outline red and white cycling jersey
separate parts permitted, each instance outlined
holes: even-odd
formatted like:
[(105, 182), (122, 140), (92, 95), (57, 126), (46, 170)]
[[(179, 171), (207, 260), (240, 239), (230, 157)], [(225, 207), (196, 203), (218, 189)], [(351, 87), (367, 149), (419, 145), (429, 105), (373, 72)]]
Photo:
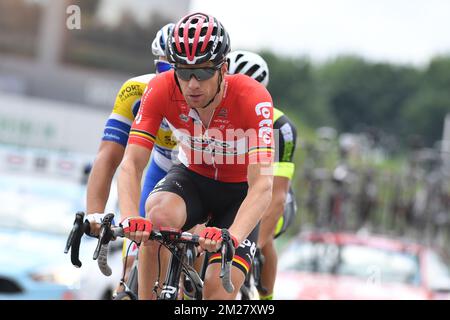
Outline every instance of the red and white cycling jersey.
[(265, 87), (251, 78), (241, 74), (224, 76), (225, 88), (221, 103), (215, 110), (208, 127), (203, 125), (196, 110), (189, 107), (176, 84), (173, 70), (154, 77), (149, 83), (143, 95), (140, 108), (131, 129), (128, 143), (140, 145), (152, 149), (161, 120), (165, 117), (179, 145), (178, 159), (191, 170), (206, 177), (225, 182), (242, 182), (247, 181), (247, 166), (252, 163), (267, 162), (272, 162), (273, 154), (273, 116), (272, 99)]

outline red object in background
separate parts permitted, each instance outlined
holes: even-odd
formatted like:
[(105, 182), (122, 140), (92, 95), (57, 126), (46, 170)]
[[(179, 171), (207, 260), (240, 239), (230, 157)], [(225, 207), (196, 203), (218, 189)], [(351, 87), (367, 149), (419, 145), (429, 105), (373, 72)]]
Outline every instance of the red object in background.
[(18, 155), (17, 155), (12, 154), (7, 156), (7, 163), (8, 163), (16, 165), (24, 164), (25, 162), (25, 157)]
[(450, 268), (437, 248), (430, 247), (382, 236), (359, 235), (350, 233), (313, 232), (305, 234), (301, 234), (288, 245), (287, 249), (280, 255), (275, 294), (275, 299), (352, 300), (386, 300), (409, 299), (415, 300), (430, 299), (450, 299)]
[(74, 162), (65, 160), (59, 160), (57, 166), (58, 164), (58, 168), (69, 171), (70, 170), (74, 169), (75, 165)]

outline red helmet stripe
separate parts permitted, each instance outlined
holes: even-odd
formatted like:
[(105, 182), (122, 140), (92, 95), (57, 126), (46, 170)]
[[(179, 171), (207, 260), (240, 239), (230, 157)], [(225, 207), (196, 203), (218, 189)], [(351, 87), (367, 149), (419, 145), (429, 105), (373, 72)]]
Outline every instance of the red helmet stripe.
[(200, 36), (203, 24), (205, 20), (206, 19), (202, 16), (198, 16), (199, 21), (198, 22), (196, 28), (195, 34), (194, 36), (194, 40), (192, 48), (192, 56), (194, 57), (196, 52)]
[(176, 47), (178, 52), (181, 53), (181, 47), (179, 39), (179, 30), (180, 24), (181, 24), (183, 20), (180, 20), (175, 27), (173, 33), (175, 36), (175, 41)]
[(204, 39), (203, 44), (201, 48), (201, 52), (204, 52), (207, 46), (210, 39), (211, 35), (213, 31), (214, 24), (213, 23), (214, 18), (210, 16), (208, 16), (209, 21), (208, 26), (207, 32)]
[(194, 57), (193, 52), (192, 54), (189, 50), (189, 28), (191, 21), (193, 18), (193, 16), (192, 16), (186, 21), (185, 25), (183, 37), (186, 54), (188, 61), (192, 61)]

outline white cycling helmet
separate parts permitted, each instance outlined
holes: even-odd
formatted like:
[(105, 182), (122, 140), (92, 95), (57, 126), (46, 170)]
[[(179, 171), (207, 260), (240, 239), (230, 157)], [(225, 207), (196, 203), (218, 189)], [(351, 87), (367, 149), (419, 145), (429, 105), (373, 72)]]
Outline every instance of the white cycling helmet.
[(165, 54), (166, 42), (169, 36), (173, 29), (174, 25), (173, 23), (168, 23), (160, 29), (157, 33), (155, 38), (152, 43), (152, 51), (153, 55), (160, 57), (161, 56), (165, 56)]
[(268, 66), (264, 59), (259, 55), (255, 53), (241, 50), (230, 52), (227, 57), (228, 67), (228, 72), (231, 74), (244, 74), (256, 80), (262, 84), (267, 87), (269, 80), (269, 71)]

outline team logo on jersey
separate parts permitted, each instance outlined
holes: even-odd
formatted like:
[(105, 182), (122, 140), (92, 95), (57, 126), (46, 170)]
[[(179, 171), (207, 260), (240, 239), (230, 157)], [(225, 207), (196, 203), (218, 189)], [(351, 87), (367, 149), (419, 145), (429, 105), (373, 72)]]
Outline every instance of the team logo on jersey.
[(272, 106), (270, 102), (264, 102), (257, 104), (255, 108), (255, 111), (258, 116), (262, 116), (264, 119), (259, 122), (259, 125), (258, 136), (263, 139), (264, 143), (269, 144), (271, 143), (272, 135), (272, 126), (273, 128), (272, 120), (270, 117), (271, 113), (270, 108), (271, 110)]
[(182, 121), (187, 122), (189, 119), (189, 117), (184, 114), (180, 114), (179, 117)]
[(228, 116), (228, 110), (225, 108), (221, 108), (218, 113), (217, 117), (223, 118), (227, 118)]

